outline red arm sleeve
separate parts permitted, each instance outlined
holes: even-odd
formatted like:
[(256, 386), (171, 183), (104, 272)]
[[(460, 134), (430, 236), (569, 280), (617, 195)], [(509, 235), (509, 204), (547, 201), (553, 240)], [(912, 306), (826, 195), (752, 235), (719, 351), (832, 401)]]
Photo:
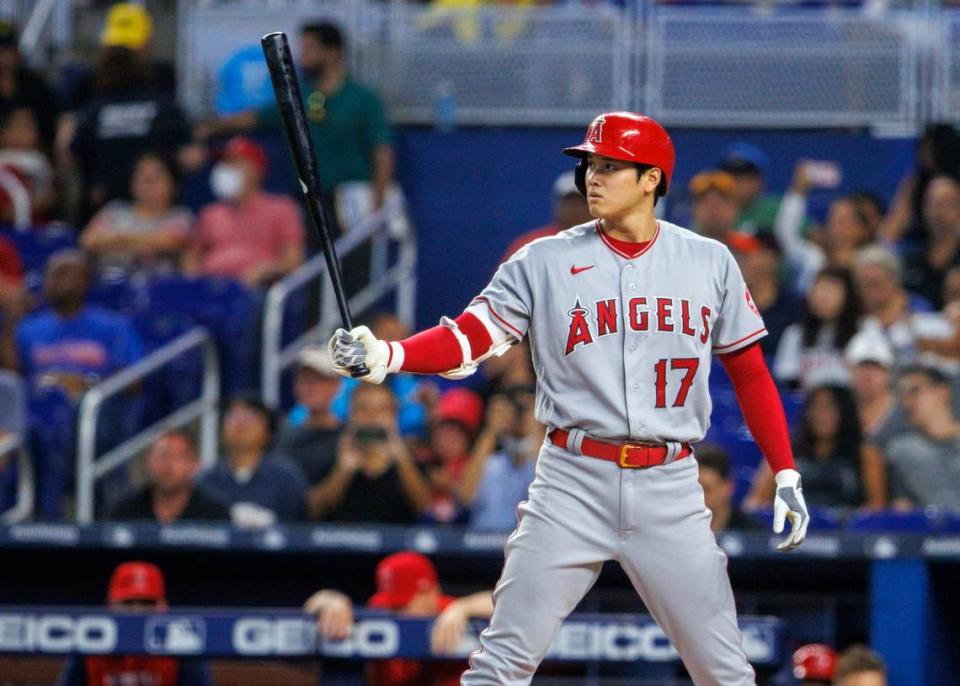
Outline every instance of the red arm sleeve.
[(778, 391), (767, 367), (759, 345), (755, 343), (737, 351), (720, 355), (720, 359), (733, 384), (736, 396), (746, 423), (774, 474), (784, 469), (795, 469), (786, 418)]
[[(449, 328), (442, 326), (434, 326), (400, 342), (404, 355), (401, 371), (424, 374), (435, 374), (449, 371), (460, 367), (463, 362), (463, 355), (459, 344), (454, 334)], [(489, 350), (493, 341), (483, 324), (475, 315), (465, 312), (455, 319), (461, 331), (469, 341), (472, 359), (477, 359)]]

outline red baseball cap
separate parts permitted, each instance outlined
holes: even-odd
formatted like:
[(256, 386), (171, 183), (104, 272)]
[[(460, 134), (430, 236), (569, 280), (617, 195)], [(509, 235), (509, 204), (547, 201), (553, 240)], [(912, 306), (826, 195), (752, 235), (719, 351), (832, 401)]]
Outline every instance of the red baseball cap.
[(265, 175), (269, 165), (269, 161), (266, 153), (263, 147), (253, 139), (245, 136), (234, 136), (228, 140), (221, 152), (222, 158), (240, 158), (250, 162), (256, 166)]
[(434, 421), (438, 422), (450, 420), (460, 422), (471, 432), (476, 433), (480, 428), (483, 418), (484, 407), (482, 398), (474, 392), (464, 388), (454, 388), (444, 393), (438, 401), (433, 417)]
[(794, 677), (798, 679), (817, 680), (828, 682), (833, 681), (837, 663), (837, 653), (830, 646), (823, 644), (807, 644), (797, 649), (792, 656)]
[(108, 599), (110, 603), (136, 600), (165, 601), (165, 585), (163, 573), (155, 564), (139, 561), (131, 561), (119, 565), (114, 571), (109, 582), (108, 593)]
[(369, 599), (368, 607), (397, 611), (408, 605), (417, 593), (428, 590), (438, 585), (436, 570), (428, 558), (416, 552), (405, 551), (393, 554), (383, 559), (378, 565), (376, 571), (377, 592)]

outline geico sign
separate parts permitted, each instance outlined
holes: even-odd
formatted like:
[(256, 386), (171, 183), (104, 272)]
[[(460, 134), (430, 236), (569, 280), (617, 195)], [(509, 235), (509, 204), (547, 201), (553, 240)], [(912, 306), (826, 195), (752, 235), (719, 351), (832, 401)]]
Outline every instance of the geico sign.
[(549, 657), (572, 660), (587, 660), (632, 661), (641, 660), (655, 662), (677, 660), (677, 654), (662, 631), (656, 624), (644, 625), (585, 623), (569, 621), (562, 625), (548, 652)]
[(0, 652), (83, 653), (109, 653), (115, 649), (117, 641), (117, 626), (112, 618), (105, 616), (82, 616), (72, 617), (67, 615), (49, 614), (40, 616), (19, 614), (0, 614)]
[[(233, 629), (233, 646), (238, 654), (254, 656), (283, 655), (309, 655), (315, 652), (317, 642), (315, 625), (311, 621), (294, 618), (288, 619), (242, 618), (235, 623)], [(322, 641), (322, 653), (331, 656), (350, 656), (363, 658), (392, 657), (399, 649), (400, 637), (397, 625), (389, 620), (362, 620), (355, 623), (351, 636), (346, 640), (335, 642)]]

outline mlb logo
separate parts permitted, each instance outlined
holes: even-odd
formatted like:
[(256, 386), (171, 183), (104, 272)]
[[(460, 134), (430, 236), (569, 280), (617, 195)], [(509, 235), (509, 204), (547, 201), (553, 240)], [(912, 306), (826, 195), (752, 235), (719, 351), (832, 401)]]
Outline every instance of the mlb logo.
[(163, 655), (194, 655), (203, 653), (205, 648), (206, 628), (202, 619), (187, 617), (168, 618), (157, 617), (148, 619), (145, 625), (145, 646), (148, 653)]

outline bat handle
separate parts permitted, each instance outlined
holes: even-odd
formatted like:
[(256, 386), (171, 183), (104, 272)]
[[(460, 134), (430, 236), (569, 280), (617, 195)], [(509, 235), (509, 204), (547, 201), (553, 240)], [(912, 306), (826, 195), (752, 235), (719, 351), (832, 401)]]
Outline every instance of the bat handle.
[(350, 373), (352, 378), (357, 378), (365, 376), (369, 374), (370, 372), (369, 368), (363, 363), (359, 363), (361, 364), (350, 367)]

